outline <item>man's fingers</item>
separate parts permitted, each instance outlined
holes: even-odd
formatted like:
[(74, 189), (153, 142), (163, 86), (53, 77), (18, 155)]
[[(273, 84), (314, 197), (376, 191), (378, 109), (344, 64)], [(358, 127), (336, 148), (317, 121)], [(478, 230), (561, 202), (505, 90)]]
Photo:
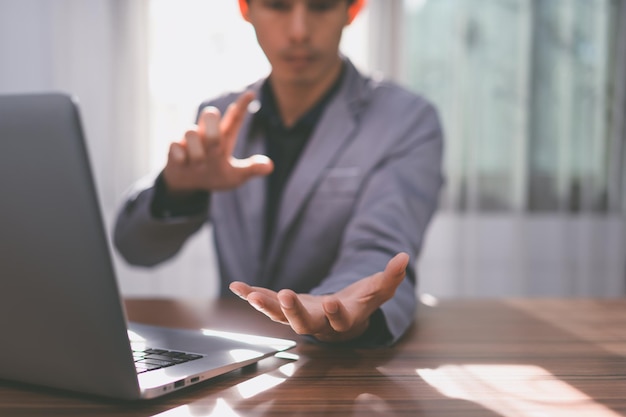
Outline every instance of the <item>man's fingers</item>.
[(210, 106), (204, 109), (199, 117), (198, 126), (198, 132), (204, 139), (206, 147), (209, 150), (216, 147), (220, 144), (220, 124), (221, 114), (218, 108)]
[(283, 314), (275, 292), (266, 288), (258, 287), (252, 287), (247, 284), (240, 282), (234, 282), (229, 285), (230, 290), (241, 298), (247, 301), (252, 307), (261, 312), (274, 321), (284, 324), (288, 324), (288, 322)]
[(185, 139), (187, 151), (187, 155), (191, 163), (198, 163), (202, 162), (205, 158), (205, 149), (202, 140), (200, 136), (197, 131), (190, 130), (185, 133)]
[(302, 304), (299, 299), (296, 293), (290, 290), (281, 290), (278, 294), (278, 299), (282, 312), (295, 332), (299, 334), (311, 334), (315, 333), (317, 329), (315, 329), (310, 314)]
[(324, 300), (322, 306), (331, 327), (337, 332), (345, 332), (351, 329), (353, 325), (353, 321), (345, 306), (337, 299), (333, 297), (329, 297)]
[(231, 158), (231, 164), (233, 167), (238, 168), (243, 182), (249, 178), (257, 176), (265, 176), (270, 174), (274, 168), (273, 162), (265, 155), (254, 155), (245, 159), (239, 159)]
[(235, 294), (241, 298), (246, 300), (251, 293), (255, 292), (263, 294), (269, 297), (276, 297), (276, 292), (262, 287), (254, 287), (247, 284), (239, 281), (235, 281), (229, 285), (229, 289)]
[(169, 150), (169, 158), (170, 162), (176, 165), (181, 165), (185, 164), (187, 157), (185, 148), (181, 144), (177, 143), (171, 143)]
[(392, 258), (387, 264), (384, 273), (388, 278), (391, 278), (398, 281), (398, 286), (406, 274), (406, 269), (408, 265), (410, 258), (407, 253), (401, 252)]
[(254, 91), (246, 91), (239, 96), (235, 101), (228, 106), (224, 115), (222, 129), (221, 133), (227, 136), (231, 135), (236, 130), (237, 130), (248, 110), (248, 107), (255, 97)]
[(233, 282), (229, 285), (229, 289), (235, 294), (239, 297), (245, 300), (247, 296), (251, 291), (250, 290), (251, 287), (249, 285), (242, 282), (236, 281), (237, 282)]
[(231, 155), (233, 150), (236, 138), (244, 118), (248, 111), (248, 107), (253, 100), (255, 96), (252, 91), (247, 91), (240, 95), (235, 102), (231, 103), (227, 109), (222, 120), (221, 129), (221, 133), (226, 142), (225, 144), (228, 155)]
[(386, 291), (386, 299), (392, 298), (396, 290), (406, 276), (406, 271), (410, 258), (407, 253), (401, 252), (392, 258), (387, 264), (383, 274), (384, 280), (383, 287)]
[(275, 295), (271, 296), (262, 292), (253, 292), (248, 295), (247, 300), (251, 306), (264, 314), (272, 320), (284, 324), (289, 324), (285, 316), (284, 315), (279, 302)]
[(406, 275), (406, 270), (409, 260), (409, 255), (403, 252), (401, 252), (392, 258), (387, 264), (384, 271), (373, 276), (375, 280), (372, 297), (372, 301), (376, 300), (372, 307), (378, 308), (379, 305), (393, 297), (397, 288), (402, 282)]

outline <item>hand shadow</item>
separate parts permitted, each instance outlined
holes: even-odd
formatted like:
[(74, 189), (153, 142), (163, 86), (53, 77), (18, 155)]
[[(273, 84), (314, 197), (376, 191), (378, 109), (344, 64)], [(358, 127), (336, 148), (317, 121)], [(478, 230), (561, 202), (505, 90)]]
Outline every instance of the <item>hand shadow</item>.
[[(437, 414), (438, 403), (448, 408), (453, 407), (473, 415), (497, 417), (494, 413), (472, 402), (448, 398), (430, 386), (417, 374), (415, 366), (393, 367), (393, 372), (385, 372), (386, 367), (400, 352), (393, 348), (370, 350), (361, 350), (337, 348), (321, 348), (317, 346), (306, 346), (298, 350), (301, 359), (293, 362), (284, 362), (273, 370), (258, 374), (223, 391), (184, 406), (189, 416), (204, 416), (208, 415), (233, 416), (253, 415), (258, 416), (271, 416), (287, 414), (291, 416), (318, 415), (358, 416), (371, 415), (397, 416), (402, 415), (420, 416)], [(175, 408), (161, 415), (180, 415), (181, 408)]]

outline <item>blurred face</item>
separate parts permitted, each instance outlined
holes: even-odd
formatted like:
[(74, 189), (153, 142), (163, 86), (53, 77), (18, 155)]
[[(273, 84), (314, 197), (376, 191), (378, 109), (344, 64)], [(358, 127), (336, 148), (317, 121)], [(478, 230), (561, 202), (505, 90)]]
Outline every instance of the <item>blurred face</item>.
[(255, 29), (258, 41), (272, 67), (272, 80), (276, 83), (289, 83), (300, 86), (310, 86), (323, 82), (329, 77), (335, 77), (341, 66), (339, 55), (339, 45), (343, 29), (349, 23), (348, 0), (250, 0), (247, 19)]

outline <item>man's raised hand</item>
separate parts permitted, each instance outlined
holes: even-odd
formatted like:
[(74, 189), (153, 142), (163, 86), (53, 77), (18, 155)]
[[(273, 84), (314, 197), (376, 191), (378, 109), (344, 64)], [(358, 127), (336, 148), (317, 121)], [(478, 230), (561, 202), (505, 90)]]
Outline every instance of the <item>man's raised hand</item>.
[(248, 106), (254, 98), (254, 92), (245, 92), (227, 108), (222, 118), (219, 110), (214, 107), (205, 108), (199, 118), (198, 124), (186, 132), (183, 138), (178, 142), (171, 143), (166, 166), (163, 172), (163, 177), (169, 193), (186, 193), (200, 190), (209, 191), (222, 190), (235, 188), (254, 176), (268, 175), (273, 169), (273, 164), (270, 159), (263, 155), (254, 155), (244, 159), (237, 159), (233, 157), (233, 151), (240, 128), (247, 111)]

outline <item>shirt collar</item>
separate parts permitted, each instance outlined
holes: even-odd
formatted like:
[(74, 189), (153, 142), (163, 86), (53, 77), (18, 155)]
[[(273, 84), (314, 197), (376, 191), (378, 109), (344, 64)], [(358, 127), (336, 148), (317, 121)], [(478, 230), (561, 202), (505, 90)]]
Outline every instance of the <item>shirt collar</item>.
[(271, 86), (269, 76), (262, 84), (260, 94), (260, 108), (255, 115), (255, 121), (264, 126), (278, 127), (284, 130), (301, 129), (312, 129), (318, 122), (324, 110), (330, 101), (339, 89), (343, 80), (345, 71), (345, 63), (337, 79), (317, 103), (308, 111), (290, 128), (285, 127), (280, 116), (274, 95)]

